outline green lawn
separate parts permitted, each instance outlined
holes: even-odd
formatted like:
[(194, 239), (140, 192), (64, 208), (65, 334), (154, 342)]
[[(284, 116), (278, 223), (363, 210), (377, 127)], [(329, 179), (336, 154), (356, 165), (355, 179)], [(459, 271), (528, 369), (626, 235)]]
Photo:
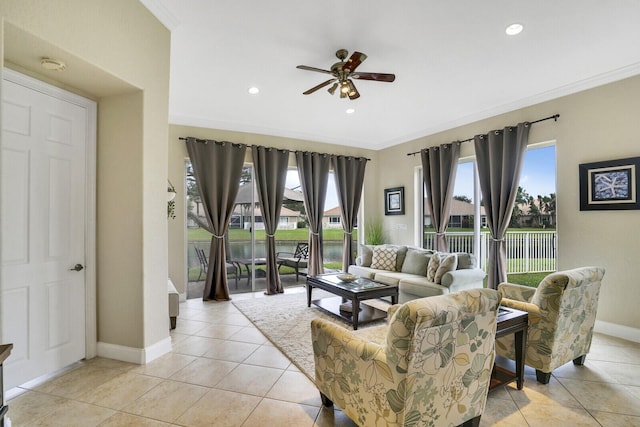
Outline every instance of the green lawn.
[[(540, 281), (551, 272), (537, 273), (508, 274), (508, 282), (534, 287), (537, 287)], [(309, 232), (309, 228), (301, 228), (290, 230), (278, 230), (276, 233), (276, 240), (283, 241), (290, 241), (295, 242), (308, 240)], [(188, 228), (188, 241), (192, 242), (196, 241), (207, 242), (211, 241), (211, 234), (201, 228)], [(251, 233), (249, 230), (237, 229), (229, 229), (229, 236), (231, 241), (251, 241)], [(323, 231), (323, 239), (326, 241), (342, 241), (343, 237), (343, 233), (342, 229), (329, 229)], [(530, 259), (530, 269), (536, 269), (543, 268), (546, 260)], [(195, 280), (198, 276), (200, 267), (190, 268), (189, 275), (189, 280)], [(264, 230), (255, 230), (255, 240), (260, 241), (265, 241), (265, 234)], [(511, 259), (508, 261), (512, 270), (519, 269), (518, 264), (523, 260)], [(325, 268), (338, 269), (342, 267), (340, 262), (325, 263)], [(293, 269), (284, 266), (281, 270), (281, 274), (290, 274), (295, 273)], [(539, 231), (539, 229), (526, 229), (513, 229), (519, 231)], [(453, 229), (452, 231), (473, 231), (466, 229)], [(353, 237), (357, 241), (357, 230), (354, 230)], [(266, 267), (256, 267), (263, 270)]]
[(538, 273), (530, 273), (508, 274), (507, 281), (511, 283), (519, 284), (531, 287), (537, 287), (544, 277), (545, 277), (552, 272), (540, 272)]

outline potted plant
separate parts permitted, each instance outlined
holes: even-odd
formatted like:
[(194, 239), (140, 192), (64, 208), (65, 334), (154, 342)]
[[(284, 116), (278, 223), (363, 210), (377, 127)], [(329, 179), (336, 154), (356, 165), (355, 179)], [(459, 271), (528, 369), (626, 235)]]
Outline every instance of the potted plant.
[(365, 235), (364, 239), (366, 245), (380, 245), (385, 243), (385, 238), (382, 221), (375, 219), (371, 218), (365, 222)]

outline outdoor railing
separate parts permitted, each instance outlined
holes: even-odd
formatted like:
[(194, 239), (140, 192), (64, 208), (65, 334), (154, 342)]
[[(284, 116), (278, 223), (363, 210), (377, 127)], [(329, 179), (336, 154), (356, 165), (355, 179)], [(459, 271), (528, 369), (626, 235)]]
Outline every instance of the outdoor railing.
[[(507, 231), (505, 238), (507, 257), (507, 273), (524, 273), (556, 271), (556, 231)], [(473, 232), (447, 232), (450, 252), (460, 252), (475, 253)], [(489, 240), (489, 231), (480, 233), (479, 267), (485, 269), (488, 256)], [(427, 232), (425, 236), (425, 248), (433, 248), (433, 240), (435, 233)]]

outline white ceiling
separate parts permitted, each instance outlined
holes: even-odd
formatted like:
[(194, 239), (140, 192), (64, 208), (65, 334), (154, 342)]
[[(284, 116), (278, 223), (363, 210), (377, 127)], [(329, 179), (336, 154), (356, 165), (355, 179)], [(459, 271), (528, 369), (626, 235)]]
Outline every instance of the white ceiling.
[[(376, 0), (140, 0), (172, 31), (170, 123), (289, 137), (374, 149), (380, 149), (470, 122), (640, 73), (640, 0), (484, 0), (437, 1), (433, 0), (405, 0), (398, 2)], [(395, 73), (395, 83), (356, 81), (361, 97), (352, 101), (327, 94), (326, 88), (306, 96), (301, 93), (330, 77), (325, 74), (295, 69), (298, 64), (327, 69), (336, 61), (335, 52), (339, 47), (369, 55), (357, 71)], [(524, 23), (524, 31), (516, 36), (505, 36), (505, 28), (513, 22)], [(260, 94), (252, 96), (246, 91), (251, 86), (260, 87)], [(351, 106), (357, 111), (350, 116), (344, 111)]]

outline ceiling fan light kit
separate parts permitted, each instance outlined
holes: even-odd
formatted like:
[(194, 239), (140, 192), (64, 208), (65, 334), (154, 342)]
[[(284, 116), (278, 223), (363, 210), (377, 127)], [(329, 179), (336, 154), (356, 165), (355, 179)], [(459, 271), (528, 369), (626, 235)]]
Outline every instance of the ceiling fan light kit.
[(333, 95), (339, 86), (340, 88), (340, 98), (344, 98), (348, 97), (351, 100), (358, 99), (360, 95), (352, 79), (377, 81), (382, 82), (392, 82), (396, 79), (394, 74), (379, 73), (361, 72), (355, 73), (356, 68), (368, 57), (363, 53), (355, 51), (347, 61), (348, 51), (344, 49), (339, 49), (335, 55), (340, 61), (332, 65), (330, 70), (326, 70), (314, 67), (299, 65), (296, 68), (304, 70), (324, 73), (332, 75), (332, 78), (309, 89), (302, 94), (308, 95), (330, 84), (333, 84), (328, 90), (329, 94)]

